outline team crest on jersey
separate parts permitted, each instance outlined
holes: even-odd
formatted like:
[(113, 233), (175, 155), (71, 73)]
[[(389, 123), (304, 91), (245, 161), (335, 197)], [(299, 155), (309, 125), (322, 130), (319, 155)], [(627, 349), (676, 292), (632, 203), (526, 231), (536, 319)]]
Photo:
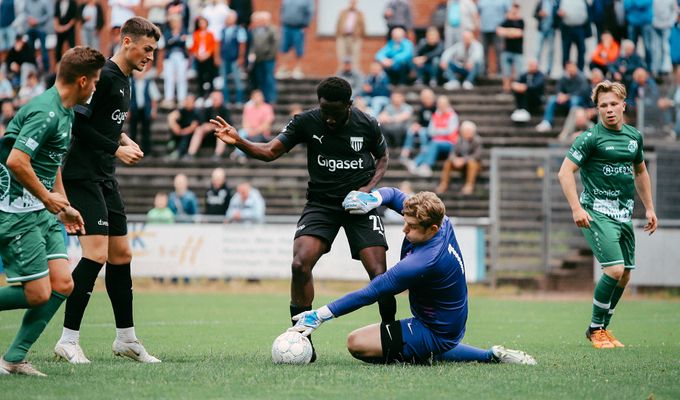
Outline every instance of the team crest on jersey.
[(636, 140), (630, 140), (629, 143), (628, 148), (629, 152), (633, 153), (636, 152), (637, 148), (638, 148), (638, 144)]
[(362, 149), (363, 145), (363, 137), (350, 137), (350, 142), (351, 146), (354, 150), (358, 152)]

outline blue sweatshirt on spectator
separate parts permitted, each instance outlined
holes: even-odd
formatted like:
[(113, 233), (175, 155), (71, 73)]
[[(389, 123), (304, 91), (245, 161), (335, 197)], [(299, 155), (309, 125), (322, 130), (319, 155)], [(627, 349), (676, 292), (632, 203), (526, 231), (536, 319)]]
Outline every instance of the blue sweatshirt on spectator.
[(414, 45), (409, 39), (403, 39), (398, 43), (391, 39), (376, 54), (375, 59), (378, 61), (382, 61), (389, 58), (393, 60), (395, 67), (401, 67), (410, 64), (413, 58), (414, 52)]
[(633, 26), (638, 26), (651, 25), (653, 18), (653, 0), (624, 0), (624, 7), (627, 23)]

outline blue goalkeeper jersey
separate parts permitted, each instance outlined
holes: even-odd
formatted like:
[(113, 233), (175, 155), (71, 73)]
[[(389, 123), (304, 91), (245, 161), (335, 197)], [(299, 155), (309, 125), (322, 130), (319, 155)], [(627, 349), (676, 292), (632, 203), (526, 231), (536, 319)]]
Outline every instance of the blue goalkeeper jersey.
[[(467, 290), (464, 265), (460, 249), (450, 219), (445, 216), (440, 229), (436, 235), (426, 242), (415, 245), (404, 239), (402, 246), (400, 261), (386, 272), (373, 280), (364, 288), (346, 295), (327, 305), (334, 316), (338, 317), (375, 302), (383, 295), (392, 295), (408, 290), (412, 314), (433, 332), (445, 339), (458, 342), (463, 337), (468, 313)], [(381, 188), (382, 204), (401, 214), (407, 195), (395, 188)]]

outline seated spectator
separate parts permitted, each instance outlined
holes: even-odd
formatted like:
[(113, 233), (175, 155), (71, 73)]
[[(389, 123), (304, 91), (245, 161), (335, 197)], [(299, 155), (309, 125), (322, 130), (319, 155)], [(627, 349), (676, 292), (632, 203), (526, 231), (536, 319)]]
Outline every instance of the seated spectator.
[(621, 82), (625, 85), (627, 90), (629, 90), (632, 79), (633, 72), (638, 68), (647, 68), (643, 60), (637, 53), (635, 49), (635, 44), (629, 40), (623, 40), (621, 47), (621, 54), (617, 60), (611, 65), (609, 71), (613, 79)]
[(609, 71), (611, 67), (617, 60), (620, 54), (619, 44), (615, 42), (611, 33), (604, 31), (601, 36), (601, 40), (592, 54), (590, 66), (591, 71), (595, 69), (598, 69), (604, 72)]
[(516, 108), (511, 117), (512, 122), (528, 122), (533, 114), (537, 113), (540, 109), (543, 101), (545, 86), (545, 76), (538, 68), (538, 61), (532, 58), (527, 65), (527, 70), (524, 74), (520, 75), (519, 79), (511, 84), (511, 89), (514, 95)]
[(645, 119), (649, 119), (658, 116), (659, 111), (658, 106), (658, 101), (660, 97), (660, 93), (656, 82), (644, 68), (637, 68), (633, 74), (633, 80), (630, 87), (626, 101), (627, 111), (633, 111), (638, 112), (643, 102), (644, 106)]
[(368, 105), (372, 115), (377, 117), (380, 113), (385, 105), (388, 104), (391, 92), (389, 84), (390, 84), (388, 76), (384, 71), (381, 64), (374, 60), (369, 67), (369, 74), (365, 77), (361, 92)]
[[(680, 133), (680, 68), (676, 68), (675, 73), (675, 79), (673, 84), (665, 97), (658, 99), (658, 105), (659, 109), (663, 110), (665, 129), (671, 136), (677, 138)], [(673, 126), (673, 119), (675, 119), (675, 123)]]
[(420, 91), (420, 104), (416, 116), (416, 121), (412, 122), (406, 132), (405, 138), (400, 155), (400, 161), (405, 164), (409, 164), (411, 153), (413, 150), (415, 137), (418, 136), (420, 148), (426, 146), (430, 138), (428, 128), (432, 115), (436, 109), (436, 99), (435, 94), (430, 88), (426, 88)]
[(594, 125), (589, 114), (588, 109), (581, 107), (576, 107), (571, 109), (567, 118), (564, 126), (557, 139), (562, 142), (571, 144), (576, 138), (580, 134)]
[(14, 98), (15, 94), (14, 89), (11, 82), (7, 78), (3, 68), (0, 65), (0, 101), (6, 100), (6, 99), (10, 100)]
[(247, 222), (260, 224), (264, 222), (265, 212), (265, 202), (259, 191), (251, 186), (249, 182), (242, 182), (236, 187), (236, 192), (230, 201), (226, 215), (228, 222), (239, 222), (243, 223)]
[(37, 72), (33, 71), (28, 74), (25, 84), (24, 83), (20, 88), (17, 94), (17, 105), (20, 107), (26, 104), (33, 98), (37, 96), (45, 91), (45, 87), (40, 81), (38, 77)]
[(365, 98), (361, 96), (355, 96), (353, 100), (353, 107), (364, 113), (371, 115), (373, 115), (371, 111), (368, 107), (368, 105)]
[(477, 133), (477, 129), (476, 124), (470, 121), (463, 121), (460, 127), (460, 134), (453, 151), (445, 162), (443, 168), (440, 179), (440, 183), (436, 190), (438, 194), (443, 193), (448, 190), (452, 170), (459, 170), (464, 171), (465, 183), (462, 187), (461, 192), (464, 195), (469, 195), (473, 193), (476, 179), (481, 168), (481, 162), (482, 142), (481, 138)]
[[(196, 155), (205, 137), (208, 136), (213, 137), (214, 127), (210, 120), (220, 116), (231, 124), (231, 118), (230, 113), (224, 103), (224, 98), (222, 92), (216, 90), (211, 93), (208, 101), (204, 103), (204, 107), (202, 112), (198, 112), (199, 118), (199, 125), (194, 132), (191, 138), (187, 153), (187, 158), (194, 158)], [(224, 153), (226, 148), (226, 144), (220, 140), (215, 139), (216, 142), (213, 159), (218, 160)]]
[(168, 206), (172, 211), (177, 222), (187, 222), (191, 221), (192, 217), (198, 214), (198, 201), (196, 196), (188, 187), (188, 179), (186, 175), (181, 173), (174, 177), (174, 190), (169, 195)]
[(568, 61), (565, 67), (565, 72), (563, 77), (559, 80), (556, 88), (557, 94), (551, 96), (548, 100), (542, 122), (535, 127), (538, 132), (546, 132), (552, 129), (555, 113), (557, 109), (568, 111), (570, 108), (582, 105), (583, 100), (581, 96), (584, 86), (588, 85), (587, 81), (576, 65), (573, 61)]
[(563, 141), (571, 141), (574, 132), (582, 132), (584, 126), (588, 125), (583, 119), (596, 122), (598, 117), (597, 106), (592, 100), (591, 95), (592, 89), (605, 79), (601, 70), (595, 69), (591, 71), (590, 84), (583, 87), (581, 94), (582, 103), (583, 107), (579, 107), (571, 108), (565, 120), (562, 130), (558, 136), (558, 140)]
[(183, 103), (182, 107), (171, 112), (168, 116), (168, 125), (171, 132), (173, 141), (171, 142), (174, 147), (174, 151), (170, 155), (170, 159), (178, 159), (185, 156), (187, 153), (191, 139), (193, 133), (199, 125), (200, 120), (195, 107), (195, 97), (188, 94)]
[(440, 58), (444, 50), (444, 45), (439, 30), (432, 26), (427, 29), (425, 37), (418, 42), (415, 51), (415, 56), (413, 59), (413, 63), (416, 70), (417, 78), (417, 83), (422, 84), (429, 84), (432, 88), (438, 85), (439, 66)]
[(484, 53), (482, 45), (475, 39), (473, 33), (466, 30), (463, 34), (463, 41), (457, 43), (444, 51), (441, 57), (440, 64), (446, 82), (443, 87), (448, 90), (455, 90), (460, 88), (460, 80), (463, 80), (463, 88), (467, 90), (473, 89), (476, 77), (482, 72), (484, 61)]
[(188, 64), (187, 35), (182, 24), (183, 23), (181, 15), (177, 14), (171, 14), (168, 18), (168, 24), (169, 26), (164, 35), (165, 43), (165, 56), (163, 72), (164, 86), (164, 99), (162, 105), (165, 108), (175, 108), (175, 97), (179, 105), (183, 103), (188, 93), (188, 79), (187, 74)]
[(146, 217), (146, 224), (171, 224), (175, 222), (175, 215), (172, 210), (168, 206), (168, 194), (160, 192), (155, 195), (154, 200), (154, 208), (148, 211)]
[(0, 101), (0, 137), (4, 136), (7, 127), (9, 123), (15, 115), (16, 111), (11, 99), (8, 99)]
[(225, 169), (218, 167), (213, 170), (211, 174), (211, 181), (210, 186), (205, 195), (205, 215), (225, 216), (230, 201), (233, 195), (233, 190), (227, 186)]
[(404, 29), (400, 28), (394, 28), (391, 33), (391, 38), (384, 47), (383, 47), (376, 53), (375, 60), (380, 63), (389, 77), (392, 84), (403, 84), (407, 83), (408, 77), (411, 67), (414, 54), (414, 45), (406, 36)]
[[(260, 90), (254, 90), (251, 94), (251, 100), (245, 104), (241, 123), (243, 127), (239, 131), (240, 136), (247, 139), (252, 142), (259, 143), (263, 143), (269, 141), (271, 134), (272, 125), (275, 119), (273, 108), (271, 105), (265, 102), (263, 94)], [(246, 158), (245, 154), (241, 150), (237, 149), (229, 156), (241, 163), (245, 162)]]
[(523, 66), (523, 48), (524, 22), (522, 17), (519, 3), (515, 2), (507, 13), (506, 18), (496, 30), (496, 36), (504, 39), (505, 45), (501, 54), (501, 69), (504, 92), (509, 93), (511, 81), (520, 74)]
[(431, 177), (433, 173), (432, 169), (440, 155), (445, 154), (449, 154), (453, 149), (458, 137), (459, 117), (450, 105), (448, 97), (442, 95), (437, 98), (437, 107), (435, 112), (432, 116), (428, 129), (431, 139), (426, 146), (422, 147), (420, 153), (413, 162), (409, 163), (407, 167), (411, 173), (415, 174), (422, 177)]
[(15, 40), (14, 45), (9, 49), (4, 63), (8, 66), (7, 77), (15, 88), (25, 84), (27, 77), (30, 72), (37, 72), (37, 61), (35, 55), (35, 50), (31, 44), (27, 42), (25, 38), (22, 34), (17, 34)]
[(384, 136), (385, 136), (389, 146), (394, 147), (400, 145), (406, 132), (408, 126), (408, 122), (413, 114), (413, 107), (406, 103), (404, 94), (399, 92), (394, 92), (391, 96), (391, 101), (383, 110), (377, 118), (381, 125)]
[(336, 76), (340, 77), (348, 81), (352, 89), (352, 93), (355, 97), (360, 94), (362, 90), (362, 85), (364, 81), (364, 78), (361, 72), (356, 69), (352, 63), (352, 58), (348, 56), (342, 60), (341, 68), (336, 72)]
[[(129, 114), (129, 137), (137, 143), (140, 143), (141, 150), (147, 155), (151, 155), (152, 150), (151, 141), (151, 123), (156, 118), (158, 106), (161, 96), (153, 75), (149, 73), (151, 65), (149, 65), (142, 71), (134, 71), (132, 75), (131, 88), (131, 98)], [(141, 141), (138, 135), (138, 129), (141, 122)]]

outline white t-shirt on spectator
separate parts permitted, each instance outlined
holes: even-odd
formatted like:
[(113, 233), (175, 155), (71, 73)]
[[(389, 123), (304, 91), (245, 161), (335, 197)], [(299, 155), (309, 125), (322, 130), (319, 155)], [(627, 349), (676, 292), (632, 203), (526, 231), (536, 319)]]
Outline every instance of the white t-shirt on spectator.
[(208, 22), (208, 32), (209, 30), (218, 41), (221, 36), (221, 33), (225, 25), (225, 21), (230, 9), (224, 2), (219, 2), (215, 5), (210, 3), (206, 4), (201, 13), (201, 16), (205, 18)]
[(111, 8), (111, 27), (121, 27), (125, 21), (135, 16), (134, 11), (127, 7), (135, 7), (140, 5), (141, 1), (139, 0), (109, 0), (109, 4)]

